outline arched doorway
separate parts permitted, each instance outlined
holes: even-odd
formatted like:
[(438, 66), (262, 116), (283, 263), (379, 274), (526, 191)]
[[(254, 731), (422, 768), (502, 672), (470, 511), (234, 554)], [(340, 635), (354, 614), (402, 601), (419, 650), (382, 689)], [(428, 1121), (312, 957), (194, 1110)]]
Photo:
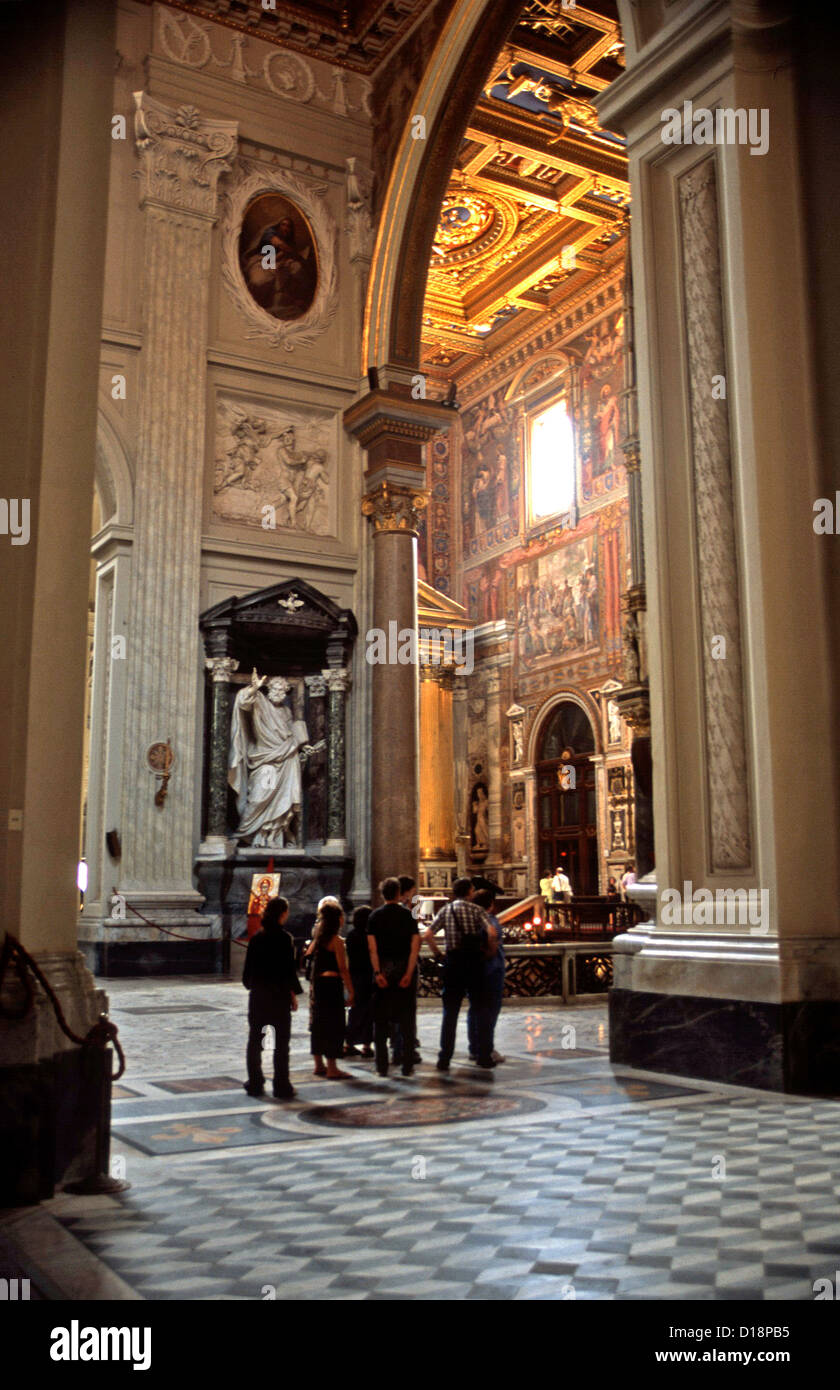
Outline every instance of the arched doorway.
[(568, 875), (575, 894), (594, 894), (598, 892), (598, 851), (595, 770), (590, 758), (597, 752), (593, 727), (585, 711), (573, 701), (560, 701), (549, 714), (539, 737), (536, 765), (537, 837), (539, 876), (561, 866)]

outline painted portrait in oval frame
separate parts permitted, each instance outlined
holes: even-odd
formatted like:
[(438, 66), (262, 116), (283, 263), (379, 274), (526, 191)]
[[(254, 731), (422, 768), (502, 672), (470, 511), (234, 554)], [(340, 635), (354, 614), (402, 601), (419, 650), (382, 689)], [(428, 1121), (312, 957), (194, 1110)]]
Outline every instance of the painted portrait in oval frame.
[(254, 302), (275, 320), (292, 321), (302, 318), (312, 305), (318, 287), (318, 261), (315, 241), (309, 223), (296, 204), (282, 194), (267, 191), (250, 201), (243, 215), (238, 246), (240, 270), (249, 293)]

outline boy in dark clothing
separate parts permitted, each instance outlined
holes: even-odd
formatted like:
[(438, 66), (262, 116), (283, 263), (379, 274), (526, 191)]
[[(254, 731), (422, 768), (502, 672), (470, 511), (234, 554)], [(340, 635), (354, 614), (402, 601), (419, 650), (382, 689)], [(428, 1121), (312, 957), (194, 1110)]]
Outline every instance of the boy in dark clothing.
[(289, 1048), (292, 1012), (297, 1010), (297, 996), (302, 990), (296, 971), (293, 937), (283, 928), (289, 913), (289, 902), (281, 896), (269, 902), (262, 916), (262, 929), (249, 940), (243, 973), (243, 984), (250, 992), (248, 1013), (249, 1033), (246, 1057), (248, 1078), (245, 1088), (247, 1094), (257, 1097), (264, 1094), (265, 1080), (262, 1069), (262, 1034), (266, 1024), (274, 1028), (274, 1063), (273, 1096), (278, 1099), (294, 1099), (295, 1093), (289, 1079)]
[[(403, 1039), (414, 1039), (416, 996), (415, 973), (420, 944), (418, 925), (409, 910), (399, 903), (400, 884), (397, 878), (387, 878), (379, 886), (385, 905), (372, 912), (367, 925), (368, 942), (376, 989), (374, 999), (374, 1042), (377, 1072), (384, 1077), (388, 1071), (388, 1054), (387, 1041), (389, 1029), (399, 1029)], [(411, 1076), (414, 1067), (413, 1055), (404, 1050), (402, 1057), (402, 1075)]]

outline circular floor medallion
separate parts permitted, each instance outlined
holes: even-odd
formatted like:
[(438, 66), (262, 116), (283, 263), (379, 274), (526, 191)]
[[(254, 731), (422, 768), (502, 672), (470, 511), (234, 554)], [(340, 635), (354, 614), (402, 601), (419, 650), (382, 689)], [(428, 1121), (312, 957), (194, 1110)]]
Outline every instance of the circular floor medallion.
[(433, 1125), (529, 1114), (545, 1109), (544, 1103), (531, 1097), (504, 1095), (456, 1095), (449, 1096), (394, 1097), (373, 1102), (315, 1107), (299, 1115), (307, 1123), (327, 1127), (352, 1128), (382, 1128)]

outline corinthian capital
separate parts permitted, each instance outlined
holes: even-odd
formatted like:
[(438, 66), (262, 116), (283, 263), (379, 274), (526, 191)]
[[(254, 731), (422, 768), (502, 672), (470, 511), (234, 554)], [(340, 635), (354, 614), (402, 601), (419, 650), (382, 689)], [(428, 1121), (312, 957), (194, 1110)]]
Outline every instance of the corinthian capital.
[(424, 493), (406, 486), (384, 481), (362, 499), (362, 511), (371, 521), (376, 532), (416, 532), (419, 526), (420, 514), (427, 507), (428, 499)]
[(135, 92), (135, 138), (141, 165), (142, 191), (141, 202), (156, 204), (171, 210), (191, 212), (215, 221), (218, 179), (228, 170), (237, 145), (238, 127), (237, 122), (203, 119), (195, 107), (187, 105), (172, 108), (142, 92)]
[(239, 661), (230, 657), (224, 656), (220, 657), (205, 657), (205, 665), (214, 683), (226, 683), (230, 681), (233, 674), (239, 667)]
[(329, 668), (322, 670), (321, 677), (330, 691), (337, 691), (343, 693), (347, 691), (350, 681), (350, 671), (346, 668)]

